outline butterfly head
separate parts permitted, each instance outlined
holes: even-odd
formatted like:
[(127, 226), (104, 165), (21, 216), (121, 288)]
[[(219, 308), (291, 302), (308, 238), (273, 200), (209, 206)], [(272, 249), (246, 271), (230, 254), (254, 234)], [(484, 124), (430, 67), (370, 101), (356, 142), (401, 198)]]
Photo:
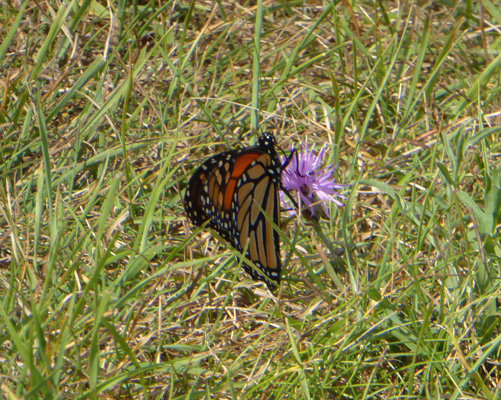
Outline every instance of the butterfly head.
[(269, 134), (264, 134), (260, 137), (258, 141), (259, 147), (266, 148), (274, 148), (276, 144), (276, 141), (274, 136), (275, 135), (267, 133)]

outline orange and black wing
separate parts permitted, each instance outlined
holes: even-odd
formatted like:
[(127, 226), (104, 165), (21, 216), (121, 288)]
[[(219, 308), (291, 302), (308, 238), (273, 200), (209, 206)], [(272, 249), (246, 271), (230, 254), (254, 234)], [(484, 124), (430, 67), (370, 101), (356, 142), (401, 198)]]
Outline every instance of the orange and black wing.
[(235, 150), (219, 154), (207, 160), (192, 176), (185, 194), (185, 206), (187, 214), (194, 225), (200, 226), (207, 222), (208, 226), (215, 230), (236, 249), (242, 253), (247, 246), (247, 257), (264, 273), (264, 277), (247, 264), (243, 266), (253, 279), (265, 281), (271, 289), (270, 282), (280, 283), (281, 268), (279, 236), (270, 220), (279, 227), (280, 221), (280, 210), (279, 195), (281, 172), (281, 163), (276, 153), (272, 136), (268, 135), (260, 138), (259, 145), (241, 150)]

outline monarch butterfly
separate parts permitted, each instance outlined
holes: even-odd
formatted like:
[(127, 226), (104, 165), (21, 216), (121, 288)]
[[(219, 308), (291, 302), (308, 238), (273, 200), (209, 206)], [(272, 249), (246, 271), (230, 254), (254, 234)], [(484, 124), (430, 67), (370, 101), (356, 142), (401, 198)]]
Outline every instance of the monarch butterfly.
[(193, 225), (200, 226), (207, 222), (207, 226), (215, 230), (238, 251), (243, 252), (249, 239), (246, 256), (264, 273), (265, 277), (255, 271), (251, 266), (244, 264), (245, 271), (255, 280), (264, 281), (271, 290), (280, 283), (281, 264), (279, 236), (270, 220), (276, 225), (280, 225), (280, 209), (279, 190), (281, 186), (281, 174), (288, 162), (282, 165), (275, 148), (276, 143), (273, 135), (265, 134), (259, 138), (257, 146), (224, 152), (211, 157), (200, 166), (191, 177), (185, 195), (185, 210)]

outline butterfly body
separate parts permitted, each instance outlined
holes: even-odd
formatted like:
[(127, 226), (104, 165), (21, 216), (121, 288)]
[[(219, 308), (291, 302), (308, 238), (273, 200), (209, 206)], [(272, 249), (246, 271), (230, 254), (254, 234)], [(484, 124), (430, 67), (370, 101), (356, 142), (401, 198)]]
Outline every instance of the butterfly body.
[(280, 221), (280, 211), (279, 192), (281, 185), (282, 164), (276, 152), (274, 136), (265, 135), (260, 138), (257, 146), (249, 147), (239, 150), (233, 150), (218, 154), (205, 161), (195, 172), (189, 182), (185, 195), (185, 209), (192, 223), (198, 227), (207, 222), (207, 226), (215, 230), (236, 249), (243, 253), (247, 247), (246, 257), (250, 260), (264, 273), (264, 277), (248, 265), (244, 263), (244, 269), (255, 280), (264, 280), (271, 289), (274, 285), (269, 282), (279, 283), (281, 268), (279, 236), (270, 220), (279, 227)]

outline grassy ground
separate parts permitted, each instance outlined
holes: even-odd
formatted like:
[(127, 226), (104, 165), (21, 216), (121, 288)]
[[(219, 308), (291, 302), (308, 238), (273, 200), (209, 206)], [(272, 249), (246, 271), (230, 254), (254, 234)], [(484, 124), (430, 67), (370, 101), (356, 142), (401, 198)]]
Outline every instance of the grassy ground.
[[(42, 2), (10, 0), (2, 3), (0, 35), (0, 398), (219, 399), (403, 399), (501, 399), (500, 266), (501, 169), (500, 162), (501, 82), (501, 13), (494, 1), (378, 2), (265, 1), (129, 2)], [(274, 298), (242, 272), (235, 253), (205, 231), (189, 228), (181, 199), (189, 176), (204, 158), (214, 152), (251, 143), (262, 131), (274, 131), (282, 148), (305, 142), (329, 145), (325, 162), (338, 165), (338, 182), (350, 184), (345, 207), (332, 208), (331, 218), (316, 225), (296, 217), (283, 226), (284, 282)]]

